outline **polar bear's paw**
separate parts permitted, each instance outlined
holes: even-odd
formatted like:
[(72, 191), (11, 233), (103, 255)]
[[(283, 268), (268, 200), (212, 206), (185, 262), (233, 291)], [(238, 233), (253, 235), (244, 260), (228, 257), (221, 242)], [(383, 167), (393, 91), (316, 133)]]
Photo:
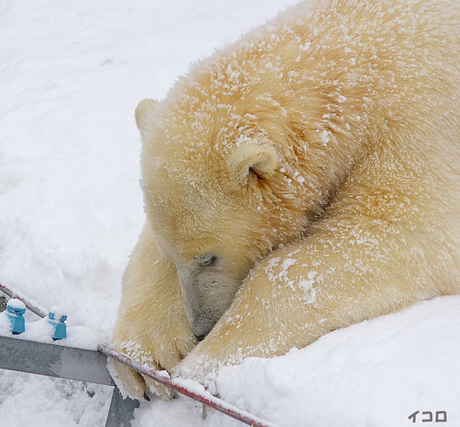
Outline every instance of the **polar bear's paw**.
[[(181, 361), (196, 344), (194, 337), (182, 339), (176, 337), (160, 344), (152, 348), (151, 341), (148, 346), (133, 342), (124, 342), (116, 343), (117, 350), (127, 355), (136, 361), (142, 364), (146, 364), (159, 371), (164, 370), (169, 371)], [(111, 373), (120, 389), (123, 394), (138, 399), (144, 399), (149, 400), (148, 395), (152, 393), (164, 399), (168, 399), (175, 396), (173, 390), (148, 377), (144, 376), (139, 373), (116, 361), (111, 361)]]

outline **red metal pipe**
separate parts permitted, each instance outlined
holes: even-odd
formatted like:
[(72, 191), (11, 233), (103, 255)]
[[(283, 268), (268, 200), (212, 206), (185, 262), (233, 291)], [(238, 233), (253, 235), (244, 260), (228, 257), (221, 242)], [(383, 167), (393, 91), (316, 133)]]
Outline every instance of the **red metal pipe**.
[[(107, 356), (154, 380), (212, 408), (251, 426), (260, 427), (277, 427), (273, 424), (265, 421), (257, 417), (239, 409), (233, 406), (205, 391), (200, 391), (192, 390), (182, 383), (181, 379), (171, 379), (166, 371), (158, 371), (146, 364), (141, 364), (125, 354), (116, 351), (104, 345), (98, 345), (98, 351)], [(197, 384), (197, 388), (202, 388), (202, 386)]]
[(0, 280), (0, 290), (8, 296), (19, 300), (23, 302), (29, 310), (41, 317), (46, 317), (49, 311), (43, 308), (33, 300), (29, 298), (20, 292), (13, 288), (8, 285), (4, 282), (2, 283)]

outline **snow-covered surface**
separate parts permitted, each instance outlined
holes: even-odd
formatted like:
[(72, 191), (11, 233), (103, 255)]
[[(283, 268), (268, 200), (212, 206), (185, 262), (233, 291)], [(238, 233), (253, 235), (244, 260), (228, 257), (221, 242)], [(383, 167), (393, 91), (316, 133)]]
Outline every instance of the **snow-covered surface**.
[[(121, 274), (143, 223), (142, 197), (138, 182), (140, 142), (132, 114), (138, 101), (145, 97), (162, 98), (175, 80), (192, 62), (269, 18), (294, 0), (203, 0), (199, 2), (188, 0), (82, 0), (74, 3), (55, 0), (7, 0), (0, 3), (0, 275), (13, 286), (46, 307), (64, 306), (71, 324), (69, 342), (75, 338), (82, 347), (110, 335), (119, 301)], [(224, 369), (217, 379), (217, 391), (224, 400), (280, 426), (403, 426), (415, 424), (407, 417), (417, 411), (416, 426), (432, 412), (434, 421), (447, 413), (447, 425), (460, 426), (460, 297), (447, 297), (421, 303), (404, 311), (329, 334), (307, 348), (275, 359), (247, 359), (241, 366)], [(104, 426), (112, 388), (4, 371), (0, 371), (0, 425), (41, 426)], [(209, 409), (204, 420), (202, 407), (184, 397), (172, 401), (143, 403), (137, 411), (133, 426), (236, 426), (241, 424)], [(44, 337), (46, 324), (38, 323), (29, 330), (29, 340)], [(27, 322), (37, 321), (37, 316), (27, 312)], [(94, 335), (89, 328), (102, 333)]]
[[(57, 345), (61, 345), (92, 350), (97, 350), (98, 344), (107, 343), (107, 338), (101, 333), (87, 326), (71, 326), (66, 328), (66, 340), (53, 340), (54, 329), (48, 318), (44, 318), (38, 320), (26, 323), (25, 332), (16, 337), (21, 339), (42, 342)], [(5, 311), (0, 314), (0, 336), (11, 336), (11, 326), (10, 321)]]

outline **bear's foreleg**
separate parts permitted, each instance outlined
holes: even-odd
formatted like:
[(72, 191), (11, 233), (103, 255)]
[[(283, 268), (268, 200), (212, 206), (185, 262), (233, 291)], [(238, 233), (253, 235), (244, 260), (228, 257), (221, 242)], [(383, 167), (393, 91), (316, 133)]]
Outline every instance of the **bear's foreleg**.
[[(122, 298), (116, 325), (113, 336), (113, 341), (117, 350), (125, 353), (142, 363), (149, 363), (157, 369), (165, 369), (169, 370), (184, 358), (197, 342), (191, 331), (185, 310), (182, 301), (182, 296), (176, 270), (173, 263), (161, 257), (152, 238), (150, 228), (146, 225), (134, 250), (124, 276)], [(169, 395), (169, 391), (157, 383), (118, 363), (113, 362), (119, 377), (128, 393), (134, 397), (141, 398), (151, 388), (160, 395), (165, 397)]]
[[(217, 370), (219, 366), (239, 363), (247, 356), (266, 357), (284, 354), (294, 347), (301, 348), (311, 343), (326, 333), (345, 326), (395, 311), (416, 301), (447, 292), (442, 290), (442, 277), (435, 275), (434, 261), (424, 248), (428, 246), (438, 250), (435, 237), (402, 224), (364, 215), (347, 217), (331, 218), (313, 227), (309, 236), (304, 240), (278, 250), (260, 262), (246, 278), (232, 305), (208, 335), (174, 371), (178, 375), (203, 381), (207, 373)], [(449, 273), (453, 266), (443, 265)], [(421, 235), (424, 241), (418, 240)]]

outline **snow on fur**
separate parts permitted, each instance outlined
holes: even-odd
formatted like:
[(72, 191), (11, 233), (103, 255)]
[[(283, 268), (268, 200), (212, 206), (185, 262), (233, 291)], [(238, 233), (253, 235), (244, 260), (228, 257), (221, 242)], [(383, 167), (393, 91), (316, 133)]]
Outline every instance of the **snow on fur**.
[[(88, 326), (109, 336), (115, 320), (122, 272), (144, 221), (138, 166), (140, 144), (132, 115), (137, 102), (147, 95), (161, 99), (179, 74), (186, 72), (189, 63), (207, 54), (275, 15), (278, 10), (295, 1), (177, 1), (165, 2), (138, 0), (127, 3), (103, 0), (71, 2), (19, 0), (0, 4), (0, 94), (0, 230), (0, 275), (15, 287), (48, 308), (56, 304), (66, 306), (71, 324)], [(307, 348), (273, 359), (248, 358), (241, 366), (224, 369), (209, 385), (226, 400), (281, 426), (315, 425), (330, 426), (406, 426), (410, 415), (418, 410), (420, 424), (423, 411), (447, 411), (448, 425), (457, 425), (460, 418), (459, 341), (460, 314), (458, 297), (444, 297), (418, 304), (410, 309), (328, 334)], [(104, 426), (109, 403), (111, 388), (4, 371), (0, 372), (0, 424), (29, 427), (72, 426)], [(237, 426), (241, 424), (211, 411), (204, 420), (202, 408), (186, 398), (141, 404), (133, 426)], [(326, 128), (318, 133), (320, 143), (331, 144)], [(307, 42), (299, 46), (299, 55), (305, 55), (312, 48)], [(360, 60), (350, 55), (350, 67)], [(27, 322), (38, 318), (28, 313)], [(331, 123), (331, 116), (324, 116), (323, 121)], [(356, 243), (362, 242), (363, 236), (356, 235)], [(338, 95), (344, 102), (347, 95)], [(235, 73), (231, 67), (224, 72)]]

